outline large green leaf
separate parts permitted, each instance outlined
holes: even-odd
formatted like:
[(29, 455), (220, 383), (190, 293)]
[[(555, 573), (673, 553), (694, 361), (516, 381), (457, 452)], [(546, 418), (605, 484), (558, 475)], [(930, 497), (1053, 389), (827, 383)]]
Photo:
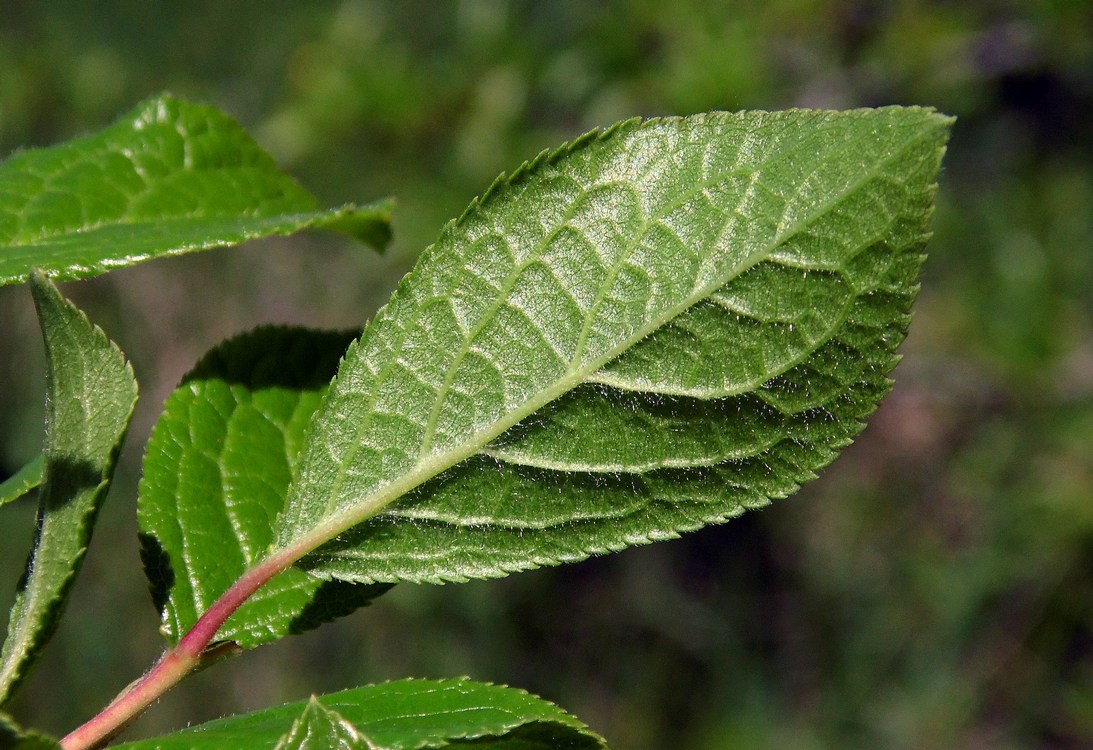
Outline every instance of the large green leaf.
[(0, 164), (0, 285), (24, 281), (31, 268), (45, 269), (52, 278), (64, 280), (86, 277), (160, 256), (229, 245), (272, 234), (287, 234), (311, 227), (344, 231), (381, 249), (389, 238), (389, 203), (319, 210), (314, 198), (275, 166), (272, 159), (235, 122), (212, 107), (188, 103), (165, 95), (146, 101), (107, 130), (53, 147), (19, 152)]
[(722, 113), (620, 124), (544, 155), (497, 183), (446, 229), (349, 351), (316, 420), (277, 535), (280, 548), (303, 552), (342, 534), (303, 562), (313, 574), (357, 581), (438, 581), (490, 576), (670, 537), (788, 495), (847, 444), (882, 397), (906, 327), (950, 119), (926, 108), (888, 108), (847, 112)]
[[(496, 750), (604, 750), (606, 744), (576, 719), (551, 704), (517, 689), (460, 680), (403, 680), (349, 690), (317, 698), (318, 705), (351, 724), (372, 746), (386, 750), (422, 750), (452, 747), (486, 747)], [(241, 716), (217, 720), (167, 736), (120, 745), (118, 750), (224, 750), (273, 748), (309, 710), (309, 702), (300, 702)]]
[(34, 659), (53, 632), (87, 548), (97, 512), (109, 486), (119, 448), (126, 431), (137, 397), (137, 386), (130, 367), (119, 349), (74, 306), (40, 273), (31, 276), (31, 286), (41, 325), (47, 357), (47, 401), (44, 484), (40, 490), (38, 522), (33, 549), (12, 608), (7, 637), (0, 652), (0, 705), (9, 699)]
[[(324, 332), (295, 328), (265, 327), (229, 340), (210, 351), (169, 397), (147, 445), (138, 509), (144, 560), (166, 637), (176, 643), (209, 607), (267, 549), (272, 539), (272, 523), (282, 508), (306, 426), (354, 334)], [(359, 608), (387, 588), (323, 581), (297, 568), (281, 573), (249, 599), (219, 631), (218, 638), (249, 648), (300, 631)]]

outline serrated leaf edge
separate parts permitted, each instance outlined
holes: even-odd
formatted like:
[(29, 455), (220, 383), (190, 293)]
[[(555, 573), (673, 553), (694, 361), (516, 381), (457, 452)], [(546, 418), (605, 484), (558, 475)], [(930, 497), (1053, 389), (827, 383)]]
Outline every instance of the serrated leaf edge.
[[(697, 290), (661, 317), (635, 332), (633, 336), (605, 355), (568, 373), (527, 401), (522, 408), (514, 410), (467, 440), (463, 447), (427, 457), (397, 479), (377, 488), (370, 497), (345, 510), (329, 510), (323, 514), (309, 532), (294, 535), (285, 531), (284, 512), (278, 522), (282, 532), (272, 550), (308, 547), (304, 555), (348, 529), (372, 517), (410, 491), (447, 469), (478, 453), (503, 432), (560, 396), (586, 381), (599, 369), (633, 345), (717, 290), (766, 257), (839, 201), (852, 194), (876, 174), (880, 167), (898, 159), (908, 150), (933, 136), (937, 128), (947, 125), (952, 120), (927, 107), (890, 107), (881, 109), (915, 111), (932, 115), (932, 128), (924, 123), (894, 151), (887, 154), (855, 181), (827, 200), (819, 204), (787, 230), (779, 232), (768, 245), (754, 252), (723, 277)], [(460, 225), (477, 211), (485, 209), (503, 186), (532, 177), (544, 166), (584, 148), (593, 142), (603, 142), (635, 128), (645, 129), (659, 124), (686, 121), (684, 116), (646, 119), (628, 119), (604, 130), (594, 130), (552, 151), (545, 151), (507, 176), (500, 176), (480, 199), (473, 200), (466, 210), (441, 231), (441, 238), (452, 228)], [(405, 276), (400, 286), (412, 284), (417, 272), (440, 245), (434, 243), (425, 250), (414, 269)], [(332, 385), (309, 425), (309, 434), (322, 416), (339, 380), (336, 375)], [(699, 123), (748, 113), (718, 113), (691, 116)], [(342, 363), (354, 356), (368, 333), (368, 329), (348, 348)], [(788, 110), (828, 115), (845, 114), (827, 110)], [(706, 523), (713, 523), (739, 514), (728, 516), (718, 515)], [(938, 162), (946, 149), (943, 143), (937, 150)], [(655, 540), (627, 540), (627, 544), (637, 544)], [(606, 552), (624, 549), (624, 545), (601, 550)], [(936, 191), (936, 176), (928, 190)], [(680, 529), (687, 532), (706, 524)], [(850, 112), (874, 112), (878, 110), (851, 110)], [(677, 533), (657, 538), (677, 538)], [(329, 496), (336, 498), (338, 493), (334, 490)], [(385, 306), (376, 315), (377, 320), (382, 314)], [(572, 359), (579, 360), (580, 351)]]

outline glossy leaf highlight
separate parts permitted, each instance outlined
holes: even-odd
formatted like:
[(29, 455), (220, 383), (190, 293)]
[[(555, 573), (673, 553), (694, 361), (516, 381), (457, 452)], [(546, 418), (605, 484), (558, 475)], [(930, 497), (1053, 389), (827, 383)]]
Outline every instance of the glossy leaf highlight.
[(377, 746), (360, 733), (354, 726), (335, 711), (325, 707), (313, 696), (298, 719), (294, 722), (288, 733), (277, 742), (274, 750), (377, 750)]

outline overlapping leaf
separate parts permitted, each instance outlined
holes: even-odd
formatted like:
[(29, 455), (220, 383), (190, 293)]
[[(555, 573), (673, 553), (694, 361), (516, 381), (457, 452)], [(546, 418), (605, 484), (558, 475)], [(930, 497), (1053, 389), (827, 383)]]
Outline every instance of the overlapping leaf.
[(279, 745), (297, 724), (324, 718), (348, 722), (365, 742), (363, 747), (390, 750), (424, 750), (461, 746), (482, 746), (500, 750), (550, 750), (557, 747), (572, 750), (605, 750), (606, 744), (579, 721), (553, 705), (520, 690), (462, 680), (404, 680), (354, 689), (320, 697), (316, 702), (323, 711), (323, 717), (306, 701), (245, 715), (218, 720), (163, 737), (122, 744), (118, 750), (210, 750), (222, 748), (255, 748), (298, 747), (302, 745)]
[(278, 534), (278, 546), (304, 550), (337, 536), (302, 564), (317, 575), (357, 581), (448, 580), (493, 576), (677, 535), (789, 494), (847, 444), (884, 395), (914, 291), (949, 120), (925, 108), (887, 108), (869, 111), (714, 114), (622, 124), (543, 156), (497, 184), (445, 231), (348, 353), (317, 419)]
[[(167, 638), (175, 643), (209, 607), (271, 544), (273, 522), (283, 506), (305, 428), (353, 334), (268, 327), (231, 339), (209, 352), (168, 399), (147, 446), (138, 509), (145, 564)], [(306, 629), (360, 607), (387, 588), (323, 581), (297, 568), (283, 572), (249, 599), (220, 630), (218, 638), (249, 648)]]
[(47, 414), (45, 456), (45, 482), (40, 492), (38, 522), (34, 546), (12, 608), (7, 637), (0, 652), (0, 705), (10, 698), (32, 662), (52, 634), (90, 541), (94, 521), (111, 479), (118, 450), (127, 429), (137, 395), (137, 387), (131, 369), (119, 349), (75, 307), (66, 301), (44, 276), (36, 272), (30, 281), (43, 333), (47, 358)]
[(45, 462), (44, 456), (40, 455), (20, 469), (6, 480), (0, 484), (0, 506), (13, 501), (21, 497), (31, 490), (40, 485), (44, 474)]
[(146, 101), (114, 125), (98, 133), (49, 148), (19, 152), (0, 164), (0, 285), (22, 282), (32, 267), (46, 270), (52, 278), (65, 280), (90, 276), (160, 256), (229, 245), (272, 234), (287, 234), (311, 227), (343, 231), (379, 248), (389, 240), (389, 203), (319, 210), (314, 198), (275, 166), (272, 160), (236, 123), (212, 107), (184, 102), (167, 95)]

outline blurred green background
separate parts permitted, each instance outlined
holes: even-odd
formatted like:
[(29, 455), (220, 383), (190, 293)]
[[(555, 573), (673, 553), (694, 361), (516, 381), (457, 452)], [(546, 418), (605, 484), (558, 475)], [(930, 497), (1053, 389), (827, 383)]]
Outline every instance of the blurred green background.
[[(801, 495), (721, 527), (582, 564), (458, 586), (400, 587), (351, 618), (218, 666), (168, 696), (133, 728), (133, 736), (361, 683), (405, 676), (469, 676), (528, 688), (570, 709), (607, 737), (615, 748), (1076, 748), (1093, 746), (1093, 4), (1085, 0), (977, 0), (973, 2), (773, 0), (767, 2), (527, 0), (174, 3), (3, 0), (0, 10), (0, 151), (49, 144), (100, 127), (160, 89), (212, 102), (238, 118), (287, 169), (329, 204), (397, 196), (396, 243), (382, 258), (332, 236), (311, 235), (160, 261), (64, 288), (120, 344), (135, 364), (144, 396), (86, 568), (60, 632), (12, 710), (24, 722), (62, 733), (89, 715), (150, 663), (162, 647), (138, 558), (133, 507), (142, 445), (165, 395), (202, 352), (224, 337), (268, 321), (344, 328), (365, 322), (441, 226), (503, 170), (591, 127), (630, 116), (726, 109), (926, 103), (959, 117), (943, 173), (930, 259), (895, 390), (859, 441)], [(0, 479), (39, 449), (43, 411), (43, 358), (28, 291), (0, 288)], [(31, 538), (33, 502), (5, 507), (0, 534), (0, 610), (5, 614)]]

